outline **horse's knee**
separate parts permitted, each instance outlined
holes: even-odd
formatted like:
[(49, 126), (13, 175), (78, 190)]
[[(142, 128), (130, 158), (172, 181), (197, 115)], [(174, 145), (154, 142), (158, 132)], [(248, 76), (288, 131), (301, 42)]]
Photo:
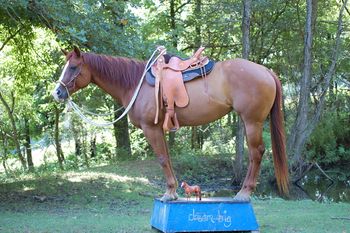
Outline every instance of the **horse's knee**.
[(176, 182), (167, 182), (167, 188), (170, 189), (176, 189)]
[(265, 147), (264, 143), (258, 146), (258, 151), (260, 152), (261, 156), (265, 153)]
[(163, 167), (166, 167), (169, 161), (169, 157), (166, 155), (158, 155), (158, 160), (159, 164)]
[(252, 162), (256, 162), (260, 164), (260, 163), (262, 159), (262, 157), (265, 151), (265, 147), (264, 144), (262, 144), (257, 147), (253, 149), (252, 148), (250, 159), (251, 164)]
[(250, 157), (250, 163), (259, 164), (261, 163), (262, 159), (262, 154), (258, 153), (253, 153)]

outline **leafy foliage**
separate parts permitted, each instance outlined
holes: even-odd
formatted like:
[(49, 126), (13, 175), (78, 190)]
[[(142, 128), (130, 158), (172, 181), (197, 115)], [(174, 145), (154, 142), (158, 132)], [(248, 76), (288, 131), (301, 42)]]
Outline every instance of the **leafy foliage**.
[[(77, 45), (85, 51), (146, 59), (156, 45), (165, 45), (172, 53), (184, 56), (191, 54), (200, 45), (206, 46), (205, 54), (214, 59), (219, 60), (231, 59), (241, 55), (241, 32), (242, 2), (235, 0), (214, 1), (202, 0), (191, 1), (175, 0), (154, 1), (149, 0), (117, 1), (113, 0), (31, 1), (0, 1), (0, 91), (6, 101), (11, 107), (19, 134), (19, 141), (22, 148), (25, 142), (25, 119), (29, 122), (32, 146), (43, 138), (48, 138), (44, 146), (54, 144), (55, 109), (60, 112), (60, 142), (72, 142), (75, 151), (63, 147), (66, 168), (86, 166), (92, 164), (122, 159), (148, 159), (153, 153), (141, 131), (129, 125), (132, 156), (117, 148), (112, 137), (112, 128), (102, 129), (87, 126), (72, 116), (62, 115), (63, 108), (52, 101), (50, 93), (59, 74), (64, 60), (59, 48), (69, 48), (73, 45)], [(349, 50), (350, 46), (349, 13), (345, 14), (337, 65), (329, 91), (324, 89), (325, 73), (329, 65), (337, 29), (336, 23), (340, 5), (336, 0), (318, 2), (314, 33), (313, 59), (309, 114), (312, 115), (322, 93), (327, 91), (327, 99), (323, 117), (320, 124), (312, 135), (304, 151), (304, 157), (309, 161), (317, 161), (327, 166), (331, 166), (350, 161), (349, 124)], [(291, 133), (293, 122), (296, 117), (302, 65), (305, 16), (305, 3), (282, 0), (253, 1), (250, 33), (251, 47), (250, 59), (273, 69), (281, 78), (284, 88), (284, 108), (287, 132)], [(181, 172), (188, 178), (202, 158), (211, 166), (200, 165), (202, 172), (208, 174), (215, 173), (216, 163), (226, 168), (227, 173), (232, 170), (231, 163), (234, 159), (234, 152), (237, 115), (231, 113), (219, 121), (189, 130), (183, 129), (176, 133), (175, 142), (171, 152), (178, 156)], [(114, 100), (93, 86), (74, 96), (75, 101), (89, 109), (99, 112), (112, 112), (114, 108)], [(13, 130), (4, 106), (0, 103), (0, 161), (6, 161), (10, 158), (16, 158), (14, 141), (11, 135)], [(263, 135), (266, 148), (266, 159), (262, 164), (264, 174), (271, 175), (271, 150), (269, 130), (266, 123)], [(216, 161), (213, 155), (221, 155), (222, 161)], [(92, 149), (96, 137), (95, 156)]]

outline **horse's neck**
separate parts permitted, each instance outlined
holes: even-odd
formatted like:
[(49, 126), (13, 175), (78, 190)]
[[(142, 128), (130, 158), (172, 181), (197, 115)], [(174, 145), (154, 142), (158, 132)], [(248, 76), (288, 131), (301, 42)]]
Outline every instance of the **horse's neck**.
[(127, 106), (130, 101), (132, 94), (134, 91), (133, 89), (129, 89), (121, 88), (117, 83), (112, 81), (113, 80), (106, 81), (101, 79), (98, 74), (94, 73), (92, 77), (92, 82), (107, 93), (111, 95), (118, 103), (124, 106)]

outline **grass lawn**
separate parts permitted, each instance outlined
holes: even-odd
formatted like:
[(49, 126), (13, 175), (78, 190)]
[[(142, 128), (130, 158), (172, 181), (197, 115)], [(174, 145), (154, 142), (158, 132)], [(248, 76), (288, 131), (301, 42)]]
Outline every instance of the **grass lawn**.
[[(161, 195), (163, 191), (159, 185), (163, 179), (160, 167), (155, 161), (141, 161), (121, 162), (117, 164), (100, 167), (86, 169), (82, 171), (70, 171), (46, 175), (42, 174), (27, 175), (14, 178), (0, 178), (0, 232), (128, 232), (132, 233), (143, 232), (158, 232), (150, 228), (150, 219), (153, 202), (153, 196)], [(266, 200), (252, 199), (253, 205), (262, 232), (291, 233), (297, 232), (314, 233), (326, 232), (335, 233), (350, 233), (350, 204), (342, 203), (331, 203), (323, 204), (311, 201), (287, 201), (275, 198)]]

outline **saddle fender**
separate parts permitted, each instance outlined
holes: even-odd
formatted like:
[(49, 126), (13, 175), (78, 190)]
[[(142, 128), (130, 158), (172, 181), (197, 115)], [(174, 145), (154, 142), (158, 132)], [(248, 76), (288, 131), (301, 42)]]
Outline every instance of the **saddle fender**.
[[(205, 57), (200, 57), (205, 47), (200, 47), (192, 57), (186, 60), (174, 56), (169, 59), (168, 63), (166, 63), (167, 59), (164, 55), (159, 57), (157, 61), (151, 68), (146, 75), (146, 80), (150, 85), (155, 86), (156, 114), (154, 123), (158, 125), (159, 107), (159, 102), (162, 106), (163, 102), (166, 107), (166, 112), (163, 127), (164, 131), (175, 131), (180, 128), (175, 111), (175, 105), (182, 108), (187, 106), (189, 103), (189, 97), (184, 82), (184, 77), (187, 77), (188, 81), (200, 76), (205, 77), (212, 69), (214, 65), (214, 62)], [(185, 76), (186, 71), (189, 75)], [(161, 101), (159, 101), (159, 96), (160, 94)], [(208, 65), (209, 71), (206, 69)]]

